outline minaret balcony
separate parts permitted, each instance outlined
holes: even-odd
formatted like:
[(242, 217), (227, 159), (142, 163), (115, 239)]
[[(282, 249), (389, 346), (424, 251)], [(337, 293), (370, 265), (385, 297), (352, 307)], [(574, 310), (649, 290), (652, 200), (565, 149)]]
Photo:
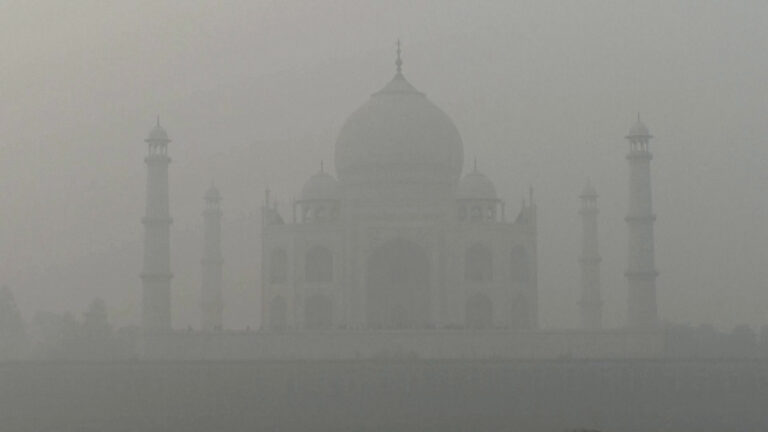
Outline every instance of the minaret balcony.
[(157, 153), (151, 153), (144, 158), (145, 162), (149, 165), (170, 164), (171, 158), (167, 154)]
[(633, 149), (627, 154), (626, 159), (631, 161), (640, 160), (644, 160), (649, 161), (653, 159), (652, 155), (647, 149), (639, 150)]

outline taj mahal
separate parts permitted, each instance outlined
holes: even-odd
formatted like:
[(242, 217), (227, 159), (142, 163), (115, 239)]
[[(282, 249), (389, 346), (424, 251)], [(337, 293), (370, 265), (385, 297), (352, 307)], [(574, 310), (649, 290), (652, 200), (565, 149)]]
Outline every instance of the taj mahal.
[(450, 117), (405, 78), (398, 43), (395, 76), (350, 115), (339, 132), (334, 155), (336, 176), (323, 166), (304, 183), (300, 196), (285, 214), (278, 209), (267, 189), (262, 207), (261, 242), (261, 328), (253, 331), (223, 330), (221, 227), (220, 193), (214, 186), (204, 194), (204, 239), (201, 288), (201, 322), (199, 331), (180, 331), (171, 329), (171, 298), (169, 176), (169, 136), (158, 121), (146, 140), (148, 146), (144, 254), (142, 281), (142, 355), (147, 358), (258, 359), (330, 359), (411, 356), (422, 358), (655, 358), (664, 351), (664, 338), (657, 315), (650, 163), (650, 132), (638, 117), (627, 135), (629, 168), (627, 286), (628, 290), (627, 323), (621, 328), (603, 328), (602, 319), (597, 191), (588, 181), (581, 195), (582, 247), (579, 259), (581, 271), (580, 329), (539, 329), (537, 230), (537, 206), (532, 188), (515, 211), (497, 196), (496, 186), (476, 165), (463, 174), (465, 159), (462, 137)]

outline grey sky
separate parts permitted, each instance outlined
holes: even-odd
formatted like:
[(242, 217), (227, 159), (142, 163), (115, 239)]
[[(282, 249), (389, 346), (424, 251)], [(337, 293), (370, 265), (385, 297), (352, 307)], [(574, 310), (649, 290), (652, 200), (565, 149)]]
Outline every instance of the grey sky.
[(324, 160), (332, 168), (334, 139), (345, 117), (392, 77), (395, 38), (403, 39), (406, 77), (454, 118), (464, 140), (467, 167), (475, 155), (515, 215), (528, 184), (534, 185), (540, 210), (540, 289), (542, 326), (555, 328), (577, 324), (579, 228), (577, 195), (589, 175), (599, 192), (605, 312), (609, 325), (623, 322), (625, 292), (626, 132), (638, 110), (656, 138), (652, 141), (660, 315), (672, 321), (723, 325), (768, 323), (768, 229), (768, 146), (768, 28), (768, 3), (684, 1), (475, 2), (465, 1), (263, 1), (72, 2), (4, 0), (0, 5), (0, 214), (0, 279), (11, 285), (27, 318), (37, 309), (67, 309), (80, 313), (94, 295), (105, 297), (118, 323), (135, 323), (138, 315), (140, 241), (145, 181), (143, 140), (158, 113), (174, 141), (170, 146), (176, 308), (176, 325), (197, 324), (202, 193), (214, 178), (223, 195), (229, 326), (257, 324), (258, 207), (267, 182), (286, 203)]

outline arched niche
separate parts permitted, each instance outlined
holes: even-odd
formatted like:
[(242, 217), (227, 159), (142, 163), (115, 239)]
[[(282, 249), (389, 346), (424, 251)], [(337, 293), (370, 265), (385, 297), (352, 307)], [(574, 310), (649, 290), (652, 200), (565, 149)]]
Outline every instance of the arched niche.
[(333, 281), (333, 256), (331, 251), (327, 248), (323, 246), (314, 246), (307, 251), (305, 259), (305, 281), (312, 283), (329, 283)]
[(270, 253), (269, 272), (269, 279), (271, 283), (285, 283), (287, 279), (288, 267), (288, 257), (286, 251), (281, 248), (276, 248)]
[(305, 307), (305, 327), (309, 329), (328, 329), (332, 327), (333, 318), (332, 314), (333, 310), (332, 300), (327, 295), (321, 294), (313, 294), (307, 299)]
[(520, 245), (517, 245), (512, 248), (510, 265), (511, 279), (512, 281), (523, 285), (528, 284), (530, 277), (530, 268), (529, 257), (524, 247)]
[(371, 253), (367, 261), (367, 315), (369, 328), (425, 328), (428, 322), (430, 261), (427, 253), (423, 247), (411, 241), (403, 239), (394, 239), (380, 246)]
[(469, 247), (465, 253), (465, 280), (473, 282), (490, 282), (493, 278), (493, 258), (491, 250), (487, 246), (477, 243)]
[(513, 328), (522, 330), (526, 329), (530, 329), (534, 327), (533, 318), (533, 313), (532, 308), (535, 307), (531, 303), (526, 295), (522, 293), (518, 293), (512, 297), (512, 315), (511, 320)]
[(269, 327), (273, 330), (285, 330), (287, 327), (287, 307), (286, 302), (282, 296), (278, 295), (269, 302)]
[(482, 293), (477, 293), (468, 298), (466, 305), (466, 327), (472, 329), (487, 329), (493, 327), (493, 306), (491, 301), (488, 296)]

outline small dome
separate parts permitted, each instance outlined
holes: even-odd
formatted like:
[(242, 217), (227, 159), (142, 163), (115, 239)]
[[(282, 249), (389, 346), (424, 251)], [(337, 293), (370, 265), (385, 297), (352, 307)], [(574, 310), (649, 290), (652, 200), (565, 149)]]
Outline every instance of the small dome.
[(483, 174), (476, 170), (473, 171), (463, 177), (460, 182), (457, 191), (457, 199), (477, 199), (496, 200), (497, 196), (494, 184)]
[(638, 117), (636, 121), (629, 130), (628, 137), (651, 137), (647, 126), (643, 123), (638, 114)]
[(206, 201), (210, 201), (217, 202), (221, 200), (221, 196), (218, 189), (212, 184), (210, 188), (206, 192), (204, 197)]
[(151, 131), (150, 131), (146, 140), (147, 142), (152, 141), (157, 141), (170, 142), (168, 135), (164, 128), (160, 124), (158, 116), (156, 124)]
[(305, 183), (302, 189), (302, 200), (338, 200), (340, 197), (338, 181), (330, 174), (321, 169), (322, 170), (309, 178)]

